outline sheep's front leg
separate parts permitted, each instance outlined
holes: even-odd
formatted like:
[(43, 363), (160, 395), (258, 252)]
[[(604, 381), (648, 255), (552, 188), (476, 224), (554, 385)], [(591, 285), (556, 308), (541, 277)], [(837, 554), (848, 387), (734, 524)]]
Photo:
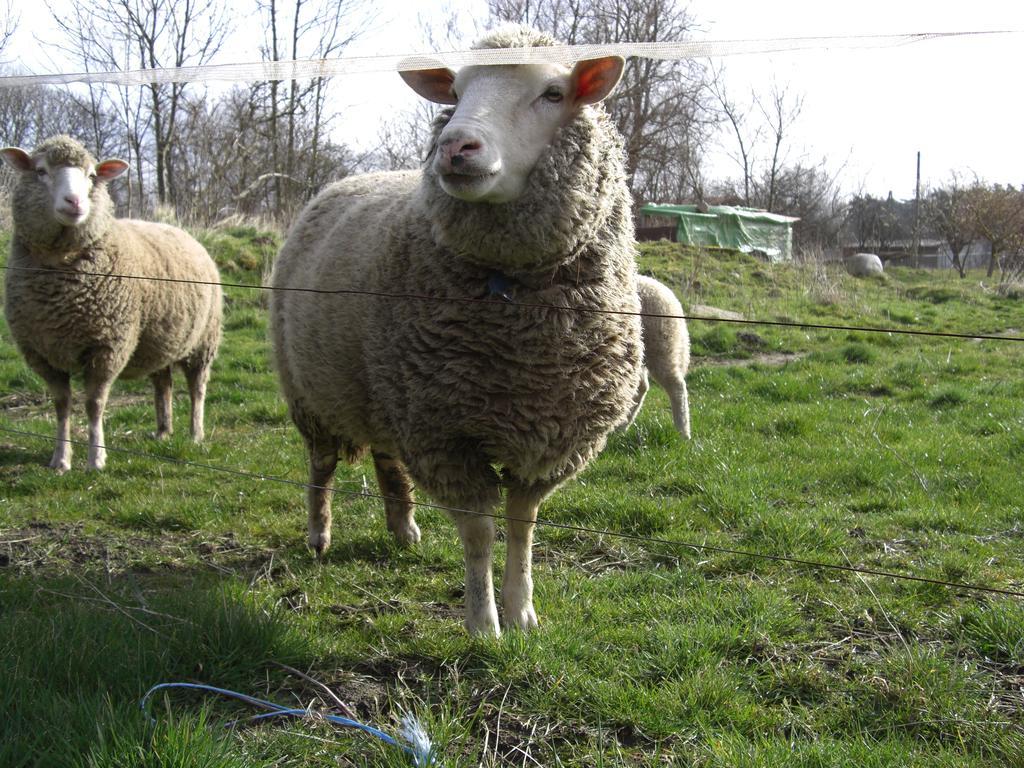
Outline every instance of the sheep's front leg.
[(66, 373), (54, 371), (47, 375), (46, 382), (54, 403), (56, 413), (57, 425), (54, 449), (49, 466), (59, 474), (63, 474), (71, 468), (72, 450), (72, 445), (70, 441), (70, 413), (71, 399), (70, 376)]
[(331, 501), (333, 480), (338, 460), (338, 445), (332, 443), (328, 445), (309, 444), (310, 478), (307, 493), (308, 515), (308, 545), (318, 557), (322, 557), (330, 545), (332, 516), (331, 509)]
[(113, 379), (88, 377), (86, 381), (86, 411), (88, 419), (89, 442), (87, 470), (100, 470), (104, 468), (107, 455), (105, 443), (103, 420), (104, 412), (110, 389)]
[(190, 430), (193, 441), (197, 443), (203, 442), (204, 436), (205, 398), (212, 360), (204, 358), (183, 367), (189, 389), (191, 408), (191, 415)]
[(373, 456), (376, 475), (379, 487), (384, 499), (387, 526), (400, 545), (410, 545), (420, 542), (421, 533), (414, 519), (412, 494), (413, 486), (403, 463), (384, 452), (374, 451)]
[(548, 488), (512, 486), (509, 490), (506, 509), (507, 543), (506, 562), (502, 587), (502, 600), (505, 626), (526, 631), (538, 627), (538, 620), (533, 604), (532, 555), (533, 534), (539, 506), (547, 492)]
[(421, 433), (425, 449), (403, 454), (403, 463), (418, 486), (446, 507), (457, 528), (463, 548), (465, 567), (465, 626), (470, 633), (494, 637), (500, 634), (497, 610), (494, 594), (492, 570), (492, 554), (495, 535), (494, 514), (501, 501), (500, 478), (483, 454), (467, 441), (442, 443), (429, 446), (429, 440), (436, 432), (427, 430)]
[(156, 415), (156, 439), (161, 440), (170, 436), (173, 432), (172, 417), (172, 369), (168, 367), (151, 374), (150, 379), (154, 388), (154, 400)]
[(466, 628), (471, 634), (495, 637), (501, 634), (498, 624), (498, 607), (495, 601), (495, 587), (490, 556), (495, 545), (495, 522), (493, 518), (476, 515), (466, 512), (453, 512), (466, 562)]
[(463, 545), (466, 573), (465, 588), (466, 618), (465, 622), (467, 630), (473, 634), (496, 636), (500, 635), (497, 609), (494, 596), (492, 569), (492, 553), (495, 534), (494, 521), (491, 517), (469, 513), (452, 513)]

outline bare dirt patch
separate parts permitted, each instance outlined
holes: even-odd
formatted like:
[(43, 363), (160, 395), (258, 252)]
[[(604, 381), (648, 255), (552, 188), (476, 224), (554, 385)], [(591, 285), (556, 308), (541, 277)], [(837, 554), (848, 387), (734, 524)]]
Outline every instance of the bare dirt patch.
[(244, 570), (257, 570), (274, 556), (270, 549), (242, 545), (231, 532), (222, 535), (120, 532), (86, 533), (82, 523), (58, 523), (34, 522), (23, 528), (0, 530), (0, 566), (21, 572), (40, 571), (51, 573), (79, 572), (82, 568), (100, 567), (109, 575), (128, 571), (147, 572), (157, 568), (171, 570), (199, 565), (217, 569)]
[(694, 358), (691, 365), (693, 368), (706, 366), (715, 367), (746, 367), (760, 364), (761, 365), (779, 367), (806, 357), (806, 353), (766, 352), (762, 353), (756, 353), (744, 358)]
[[(0, 397), (0, 411), (6, 415), (38, 415), (39, 412), (48, 413), (52, 412), (52, 405), (49, 395), (42, 393), (12, 393)], [(125, 393), (119, 394), (113, 393), (108, 399), (107, 406), (108, 410), (125, 406), (150, 404), (153, 396), (134, 393)], [(84, 412), (84, 401), (83, 396), (73, 397), (72, 412), (80, 411)]]
[(17, 411), (43, 407), (49, 405), (49, 396), (39, 393), (12, 393), (0, 397), (0, 411), (7, 413), (12, 413)]

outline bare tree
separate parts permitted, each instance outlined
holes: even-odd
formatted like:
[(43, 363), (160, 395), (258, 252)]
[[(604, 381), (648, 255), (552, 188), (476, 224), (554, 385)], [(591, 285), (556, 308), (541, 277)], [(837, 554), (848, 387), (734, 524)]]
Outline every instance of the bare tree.
[(395, 170), (412, 169), (421, 167), (431, 132), (430, 127), (440, 107), (420, 99), (414, 108), (384, 122), (379, 128), (377, 146), (372, 149), (362, 161), (361, 165), (369, 170)]
[(952, 264), (961, 278), (965, 277), (967, 266), (965, 252), (976, 237), (973, 219), (967, 191), (958, 177), (953, 173), (949, 182), (943, 187), (934, 190), (926, 197), (924, 211), (926, 220), (945, 242), (950, 251)]
[(282, 210), (274, 191), (274, 181), (280, 177), (286, 196), (300, 202), (307, 189), (305, 180), (314, 179), (320, 185), (353, 172), (355, 162), (348, 148), (325, 137), (319, 138), (319, 149), (315, 154), (304, 150), (313, 143), (316, 130), (311, 114), (302, 112), (296, 118), (294, 129), (297, 149), (293, 174), (289, 177), (273, 169), (266, 100), (267, 90), (259, 94), (249, 88), (235, 87), (214, 100), (205, 95), (185, 99), (179, 149), (175, 161), (179, 188), (188, 205), (179, 204), (178, 216), (204, 226), (238, 215), (271, 221), (282, 221)]
[(2, 55), (4, 50), (9, 43), (17, 27), (20, 16), (14, 13), (12, 0), (6, 0), (0, 7), (0, 55)]
[[(150, 69), (208, 63), (219, 49), (228, 30), (228, 18), (223, 0), (97, 0), (90, 4), (75, 4), (69, 17), (50, 9), (66, 37), (64, 49), (82, 63), (86, 70), (139, 68)], [(163, 84), (151, 83), (141, 91), (89, 88), (90, 98), (98, 110), (115, 99), (125, 119), (127, 148), (134, 157), (140, 195), (144, 188), (143, 159), (150, 159), (158, 203), (176, 204), (177, 196), (173, 159), (176, 151), (181, 106), (189, 86), (184, 83)]]
[[(320, 77), (304, 82), (292, 80), (284, 88), (279, 80), (253, 88), (253, 99), (261, 104), (271, 155), (269, 187), (280, 215), (287, 216), (313, 195), (326, 180), (320, 174), (320, 157), (331, 116), (326, 111), (328, 78)], [(356, 13), (364, 6), (357, 0), (290, 0), (290, 4), (277, 0), (260, 0), (258, 6), (267, 36), (261, 49), (265, 59), (276, 61), (285, 58), (325, 58), (337, 55), (365, 30), (370, 17)], [(302, 163), (299, 158), (309, 155), (309, 162)], [(300, 164), (305, 174), (298, 174)]]
[(847, 210), (847, 205), (838, 180), (843, 169), (833, 172), (823, 160), (816, 164), (797, 163), (780, 167), (775, 176), (775, 203), (778, 210), (799, 219), (793, 226), (794, 250), (803, 253), (818, 252), (837, 243)]
[(987, 273), (988, 278), (993, 275), (1003, 254), (1013, 253), (1020, 245), (1024, 232), (1024, 192), (1010, 185), (987, 185), (977, 182), (967, 190), (966, 196), (974, 231), (978, 237), (988, 240), (991, 246), (991, 253)]
[(1024, 232), (1019, 239), (1003, 253), (1001, 261), (1001, 283), (1006, 284), (1018, 285), (1024, 281)]
[(872, 247), (877, 240), (876, 236), (878, 211), (877, 207), (878, 201), (870, 195), (855, 195), (851, 200), (848, 206), (847, 213), (846, 228), (851, 232), (857, 243), (857, 247), (862, 251)]
[[(752, 91), (749, 100), (743, 105), (729, 95), (724, 84), (724, 71), (719, 70), (709, 84), (709, 91), (713, 94), (723, 118), (722, 122), (736, 146), (733, 158), (742, 173), (743, 205), (760, 207), (772, 212), (786, 212), (780, 202), (779, 179), (787, 167), (788, 147), (787, 141), (793, 124), (802, 112), (804, 95), (791, 95), (788, 88), (773, 84), (769, 94), (762, 95)], [(786, 174), (790, 183), (796, 178), (805, 177), (806, 164), (799, 162)]]
[(736, 153), (732, 158), (740, 168), (742, 175), (742, 197), (743, 205), (752, 206), (752, 187), (755, 158), (754, 153), (763, 130), (763, 124), (749, 119), (756, 101), (756, 95), (752, 93), (750, 103), (746, 107), (740, 104), (728, 94), (723, 81), (723, 74), (720, 69), (709, 82), (709, 90), (717, 101), (727, 129), (731, 132), (737, 148)]
[(478, 21), (461, 10), (456, 3), (445, 0), (436, 6), (432, 6), (429, 13), (418, 13), (417, 24), (429, 49), (438, 50), (445, 48), (454, 49), (465, 47), (468, 38), (478, 38), (482, 30)]
[[(109, 25), (128, 24), (128, 34), (134, 45), (142, 68), (181, 67), (187, 63), (200, 65), (208, 62), (219, 49), (228, 30), (226, 12), (219, 0), (102, 0), (105, 4), (104, 14)], [(178, 202), (171, 159), (177, 140), (177, 127), (183, 95), (187, 86), (184, 82), (162, 85), (153, 83), (148, 86), (154, 143), (155, 169), (158, 201), (174, 205)]]
[(845, 226), (854, 236), (860, 249), (864, 250), (883, 251), (889, 250), (900, 240), (907, 236), (909, 230), (904, 204), (894, 199), (891, 192), (886, 199), (876, 198), (870, 195), (855, 195), (848, 204)]
[(578, 42), (573, 33), (582, 15), (583, 0), (510, 0), (489, 0), (488, 6), (491, 18), (501, 22), (514, 22), (527, 25), (547, 32), (567, 44), (574, 44)]
[[(111, 112), (102, 112), (95, 114), (88, 99), (60, 88), (44, 86), (23, 86), (0, 89), (0, 146), (17, 146), (31, 148), (47, 137), (57, 133), (68, 133), (81, 136), (90, 136), (95, 129), (101, 137), (111, 137), (117, 134), (119, 122), (117, 115)], [(105, 139), (104, 145), (113, 143)]]
[(765, 173), (762, 201), (763, 207), (768, 211), (773, 212), (777, 211), (778, 178), (785, 161), (785, 140), (793, 123), (798, 117), (802, 109), (803, 95), (794, 96), (791, 102), (787, 88), (780, 88), (774, 83), (767, 104), (761, 99), (756, 100), (766, 122), (771, 140), (771, 158)]

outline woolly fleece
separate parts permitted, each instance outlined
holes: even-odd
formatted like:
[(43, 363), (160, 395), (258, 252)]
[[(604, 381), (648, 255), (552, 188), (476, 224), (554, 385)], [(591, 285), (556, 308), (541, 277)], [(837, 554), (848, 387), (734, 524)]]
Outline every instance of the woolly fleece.
[[(368, 445), (403, 458), (419, 487), (443, 503), (459, 506), (493, 505), (499, 482), (490, 464), (502, 464), (517, 480), (557, 485), (580, 470), (604, 445), (606, 433), (624, 416), (639, 378), (639, 320), (591, 312), (528, 308), (495, 301), (483, 304), (276, 292), (271, 297), (272, 332), (284, 393), (303, 432), (341, 437), (351, 456)], [(510, 280), (515, 302), (593, 309), (637, 311), (629, 197), (618, 156), (620, 147), (604, 115), (583, 112), (566, 130), (531, 174), (528, 192), (512, 204), (486, 205), (461, 202), (440, 190), (430, 172), (375, 175), (337, 183), (320, 195), (296, 222), (275, 267), (274, 287), (310, 286), (458, 298), (486, 298), (489, 275), (499, 269)]]
[[(651, 277), (640, 275), (638, 279), (637, 286), (642, 311), (645, 315), (642, 319), (643, 355), (646, 368), (634, 400), (633, 409), (621, 429), (627, 428), (639, 412), (648, 389), (647, 372), (669, 395), (673, 413), (674, 424), (682, 436), (689, 439), (691, 435), (691, 427), (688, 396), (685, 378), (689, 368), (690, 344), (687, 326), (682, 306), (670, 288)], [(674, 317), (654, 317), (650, 315), (670, 315)]]

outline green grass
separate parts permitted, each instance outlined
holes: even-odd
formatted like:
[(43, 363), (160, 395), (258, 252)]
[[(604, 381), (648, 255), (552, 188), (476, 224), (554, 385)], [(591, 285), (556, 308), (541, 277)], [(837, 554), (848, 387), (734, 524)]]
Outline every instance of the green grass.
[[(236, 703), (184, 691), (155, 696), (152, 730), (137, 703), (149, 686), (168, 681), (204, 682), (299, 706), (329, 706), (329, 696), (283, 664), (323, 682), (364, 720), (394, 732), (402, 712), (413, 711), (428, 725), (445, 766), (532, 764), (576, 766), (1024, 766), (1024, 601), (963, 590), (552, 528), (538, 529), (534, 560), (540, 631), (486, 642), (462, 631), (462, 556), (453, 527), (440, 511), (420, 510), (423, 544), (405, 551), (391, 543), (377, 502), (355, 495), (335, 498), (335, 545), (320, 565), (305, 552), (303, 491), (295, 486), (157, 461), (146, 453), (304, 482), (304, 454), (279, 395), (267, 352), (265, 294), (234, 287), (226, 291), (226, 334), (208, 397), (207, 443), (196, 447), (187, 439), (187, 399), (176, 381), (176, 435), (156, 444), (148, 383), (118, 382), (106, 425), (111, 451), (106, 472), (86, 475), (79, 446), (73, 471), (59, 478), (46, 469), (54, 423), (44, 389), (0, 329), (0, 427), (44, 434), (44, 440), (0, 432), (0, 712), (0, 766), (399, 766), (404, 756), (364, 736), (310, 723), (223, 724), (255, 714)], [(666, 395), (655, 387), (633, 429), (614, 436), (602, 456), (541, 508), (546, 520), (663, 539), (1021, 590), (1024, 586), (1021, 465), (1024, 454), (1024, 345), (1013, 343), (692, 322), (695, 365), (689, 377), (694, 439), (685, 443), (674, 433)], [(641, 268), (670, 284), (684, 299), (761, 319), (993, 333), (1024, 330), (1024, 305), (946, 273), (892, 269), (885, 279), (859, 281), (834, 271), (763, 263), (732, 252), (695, 252), (662, 243), (644, 246)], [(278, 241), (250, 228), (203, 234), (229, 282), (263, 281)], [(374, 472), (366, 463), (340, 470), (338, 488), (358, 493)], [(85, 438), (79, 398), (74, 437)]]

